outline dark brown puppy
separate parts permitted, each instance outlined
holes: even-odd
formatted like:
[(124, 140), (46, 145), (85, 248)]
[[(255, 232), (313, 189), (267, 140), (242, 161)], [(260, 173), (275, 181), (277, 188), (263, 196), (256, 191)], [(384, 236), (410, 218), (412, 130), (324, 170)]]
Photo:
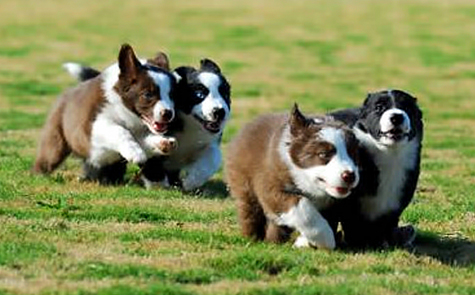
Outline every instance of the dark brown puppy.
[(334, 200), (348, 196), (359, 180), (359, 173), (355, 163), (357, 143), (352, 131), (340, 123), (326, 117), (306, 118), (295, 105), (290, 115), (274, 114), (261, 116), (243, 128), (239, 135), (229, 144), (225, 164), (226, 177), (231, 193), (236, 199), (239, 218), (243, 235), (262, 240), (282, 242), (288, 238), (289, 229), (296, 229), (301, 234), (294, 245), (298, 247), (315, 246), (321, 248), (333, 249), (335, 245), (334, 234), (326, 219), (318, 212), (329, 207)]

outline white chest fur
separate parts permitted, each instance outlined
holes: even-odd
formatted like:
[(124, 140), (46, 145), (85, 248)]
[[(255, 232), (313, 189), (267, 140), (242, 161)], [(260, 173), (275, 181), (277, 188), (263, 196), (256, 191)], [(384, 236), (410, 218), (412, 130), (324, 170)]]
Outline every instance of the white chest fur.
[(178, 143), (178, 147), (167, 159), (164, 164), (165, 168), (173, 170), (176, 169), (181, 169), (198, 159), (201, 155), (211, 144), (216, 143), (219, 139), (220, 134), (213, 134), (203, 129), (203, 127), (192, 116), (179, 113), (178, 115), (183, 121), (183, 131), (179, 132), (175, 135)]
[(368, 219), (373, 220), (390, 211), (398, 208), (403, 194), (403, 190), (407, 177), (407, 171), (417, 166), (418, 144), (417, 139), (396, 146), (388, 147), (383, 147), (376, 145), (374, 140), (369, 140), (367, 134), (356, 131), (357, 136), (369, 150), (379, 170), (379, 184), (376, 195), (365, 196), (361, 198), (361, 208), (362, 212)]

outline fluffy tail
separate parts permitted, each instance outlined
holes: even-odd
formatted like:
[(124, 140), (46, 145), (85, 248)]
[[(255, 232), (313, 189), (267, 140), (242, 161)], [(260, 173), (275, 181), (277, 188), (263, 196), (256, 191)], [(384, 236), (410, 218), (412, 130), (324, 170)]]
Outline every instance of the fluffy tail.
[(70, 62), (68, 62), (63, 64), (63, 68), (73, 77), (79, 81), (81, 82), (84, 81), (91, 79), (99, 75), (100, 73), (101, 72), (91, 67), (85, 66), (78, 63)]

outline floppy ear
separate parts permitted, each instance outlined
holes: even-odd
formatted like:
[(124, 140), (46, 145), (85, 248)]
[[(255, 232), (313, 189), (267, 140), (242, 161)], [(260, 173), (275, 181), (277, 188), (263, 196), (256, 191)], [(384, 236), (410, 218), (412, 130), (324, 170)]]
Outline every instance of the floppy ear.
[(151, 64), (160, 68), (164, 69), (168, 71), (170, 70), (170, 65), (168, 56), (163, 52), (159, 51), (154, 58), (150, 59), (147, 60), (147, 63)]
[(309, 123), (310, 123), (308, 119), (301, 113), (298, 107), (297, 103), (294, 103), (289, 119), (290, 131), (293, 137), (294, 136), (298, 136), (304, 128), (308, 127)]
[(205, 58), (200, 61), (201, 70), (210, 71), (219, 74), (221, 73), (221, 71), (219, 67), (216, 63), (209, 59)]
[(119, 78), (123, 79), (127, 79), (129, 81), (133, 83), (136, 81), (138, 74), (141, 70), (142, 66), (140, 62), (137, 58), (132, 48), (129, 44), (123, 44), (121, 48), (119, 53), (118, 60), (120, 71)]

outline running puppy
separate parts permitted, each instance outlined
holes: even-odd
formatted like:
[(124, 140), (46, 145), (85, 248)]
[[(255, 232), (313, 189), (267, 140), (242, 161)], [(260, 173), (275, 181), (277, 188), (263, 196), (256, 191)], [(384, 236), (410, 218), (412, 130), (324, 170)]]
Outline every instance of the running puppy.
[(410, 245), (415, 238), (416, 234), (413, 226), (398, 227), (399, 217), (412, 199), (417, 185), (420, 169), (421, 152), (423, 133), (422, 113), (417, 104), (416, 98), (406, 92), (398, 90), (386, 90), (369, 94), (360, 108), (337, 111), (331, 114), (335, 119), (343, 121), (353, 129), (360, 143), (361, 173), (361, 181), (357, 188), (353, 191), (352, 196), (343, 202), (341, 218), (344, 237), (349, 246), (364, 247), (399, 246)]
[(125, 43), (120, 50), (117, 63), (110, 66), (103, 73), (64, 92), (58, 99), (49, 116), (43, 129), (33, 170), (38, 173), (48, 174), (58, 167), (69, 154), (73, 153), (84, 160), (85, 179), (97, 180), (103, 183), (116, 183), (122, 181), (127, 162), (143, 163), (153, 154), (168, 154), (177, 147), (176, 138), (163, 136), (175, 115), (174, 104), (169, 95), (175, 85), (175, 78), (167, 71), (154, 66), (142, 64), (137, 58), (131, 46)]
[(320, 248), (334, 249), (336, 244), (333, 230), (321, 212), (331, 207), (336, 200), (346, 198), (359, 181), (359, 172), (355, 163), (357, 156), (357, 141), (350, 129), (328, 117), (306, 118), (295, 105), (290, 115), (278, 114), (264, 115), (249, 123), (229, 145), (225, 165), (225, 172), (231, 195), (236, 198), (239, 218), (243, 235), (257, 239), (275, 242), (285, 242), (293, 229), (301, 233), (293, 245), (297, 247), (307, 247), (312, 246)]

